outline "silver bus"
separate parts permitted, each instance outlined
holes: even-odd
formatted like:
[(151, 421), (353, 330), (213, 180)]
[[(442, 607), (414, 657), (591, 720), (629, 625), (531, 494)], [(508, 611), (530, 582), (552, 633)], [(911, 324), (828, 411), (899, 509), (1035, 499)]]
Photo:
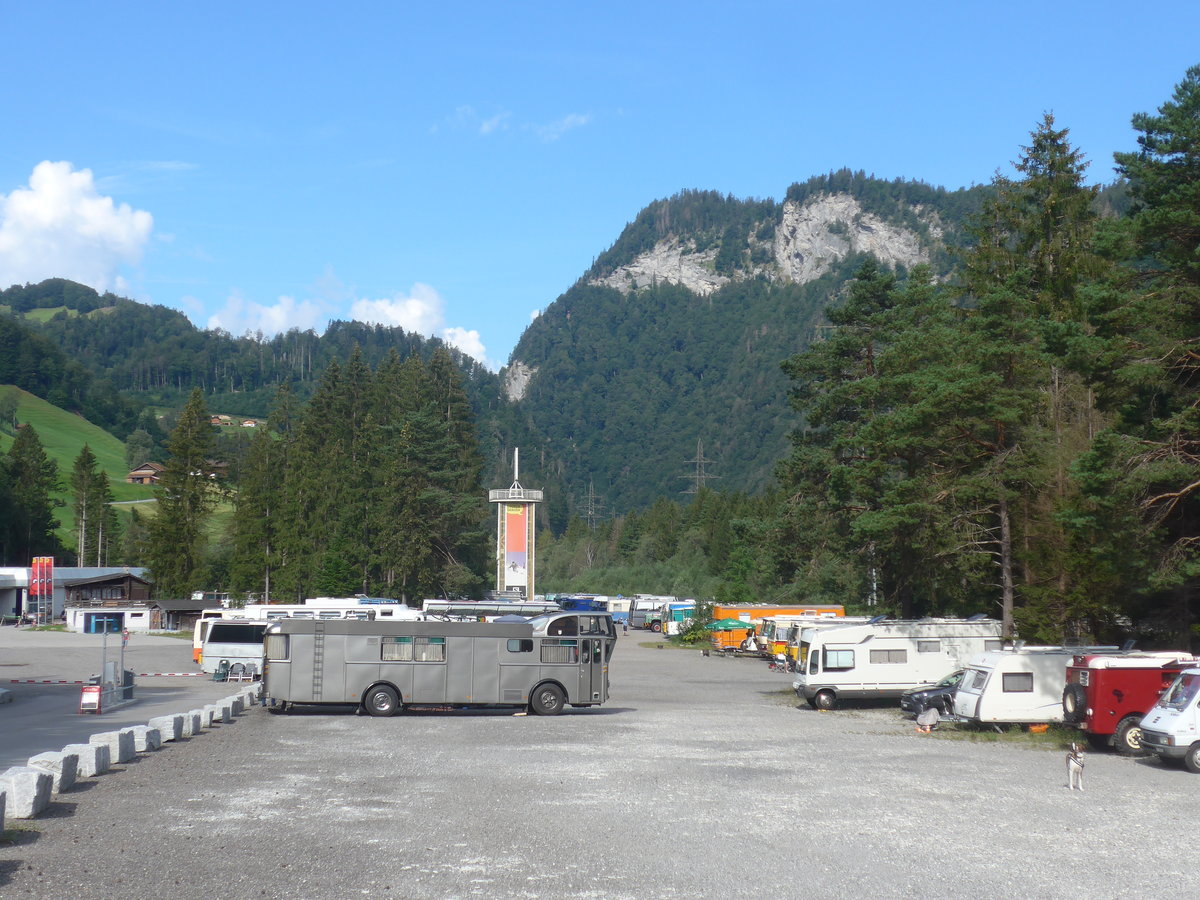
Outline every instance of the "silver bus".
[(284, 709), (293, 704), (356, 704), (372, 716), (389, 716), (410, 705), (487, 706), (518, 706), (538, 715), (557, 715), (567, 706), (598, 706), (608, 699), (609, 663), (617, 636), (610, 616), (605, 613), (556, 613), (521, 622), (367, 621), (281, 619), (269, 625), (265, 637), (264, 695)]

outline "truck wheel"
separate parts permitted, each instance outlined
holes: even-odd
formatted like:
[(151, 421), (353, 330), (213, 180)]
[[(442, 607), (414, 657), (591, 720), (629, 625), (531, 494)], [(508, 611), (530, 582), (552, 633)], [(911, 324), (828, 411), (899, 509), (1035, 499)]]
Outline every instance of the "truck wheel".
[(1142, 732), (1140, 726), (1141, 715), (1127, 717), (1120, 722), (1115, 733), (1114, 744), (1118, 753), (1127, 756), (1146, 756), (1147, 752), (1142, 744)]
[(661, 622), (656, 622), (651, 623), (651, 631), (659, 634), (662, 630), (662, 626)]
[(372, 688), (368, 691), (363, 700), (363, 706), (371, 716), (380, 717), (387, 717), (395, 714), (399, 706), (399, 699), (396, 693), (390, 686), (380, 685)]
[(562, 712), (565, 704), (565, 698), (561, 689), (553, 684), (543, 684), (537, 688), (531, 697), (530, 704), (531, 709), (537, 716), (554, 716)]
[(826, 690), (822, 690), (815, 695), (814, 699), (814, 703), (817, 709), (822, 710), (832, 710), (836, 708), (837, 703), (836, 696), (832, 691)]
[(1200, 774), (1200, 743), (1196, 743), (1191, 746), (1183, 758), (1184, 765), (1189, 772), (1196, 774)]

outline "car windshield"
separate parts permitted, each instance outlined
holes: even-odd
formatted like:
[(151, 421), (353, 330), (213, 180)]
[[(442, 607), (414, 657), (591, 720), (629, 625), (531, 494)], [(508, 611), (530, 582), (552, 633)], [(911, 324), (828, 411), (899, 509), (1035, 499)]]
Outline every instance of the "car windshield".
[(963, 671), (957, 671), (943, 678), (943, 679), (936, 683), (935, 687), (947, 687), (956, 686), (961, 680), (963, 676)]
[(1196, 696), (1197, 692), (1200, 688), (1200, 675), (1192, 673), (1183, 673), (1175, 681), (1160, 701), (1160, 705), (1169, 708), (1183, 710)]

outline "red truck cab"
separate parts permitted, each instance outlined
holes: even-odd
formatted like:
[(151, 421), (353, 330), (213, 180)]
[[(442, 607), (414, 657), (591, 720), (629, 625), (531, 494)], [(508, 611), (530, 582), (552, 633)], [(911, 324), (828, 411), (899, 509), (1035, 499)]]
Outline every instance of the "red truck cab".
[(1067, 668), (1063, 700), (1064, 722), (1080, 727), (1092, 748), (1101, 749), (1112, 746), (1123, 755), (1143, 755), (1140, 722), (1180, 671), (1198, 664), (1193, 656), (1184, 652), (1165, 651), (1161, 652), (1128, 652), (1113, 654), (1087, 654), (1074, 656)]

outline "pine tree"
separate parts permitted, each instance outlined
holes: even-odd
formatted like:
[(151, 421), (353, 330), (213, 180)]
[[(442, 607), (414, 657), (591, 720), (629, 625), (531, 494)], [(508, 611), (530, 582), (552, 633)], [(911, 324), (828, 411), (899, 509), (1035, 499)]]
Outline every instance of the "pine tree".
[(36, 431), (32, 425), (26, 424), (19, 428), (6, 460), (7, 478), (11, 499), (11, 512), (8, 522), (8, 543), (4, 554), (8, 565), (27, 565), (34, 555), (61, 555), (63, 547), (54, 533), (57, 526), (54, 510), (57, 504), (51, 495), (60, 488), (57, 464), (47, 456)]
[(76, 521), (76, 552), (79, 565), (108, 565), (115, 556), (114, 549), (120, 546), (119, 524), (112, 503), (113, 498), (106, 474), (99, 469), (95, 455), (86, 442), (74, 463), (70, 480)]
[(212, 455), (215, 437), (202, 392), (198, 388), (193, 390), (168, 443), (169, 455), (156, 490), (157, 512), (148, 529), (147, 560), (155, 581), (156, 590), (162, 597), (182, 596), (200, 587), (205, 565), (205, 526), (220, 496), (212, 471)]

